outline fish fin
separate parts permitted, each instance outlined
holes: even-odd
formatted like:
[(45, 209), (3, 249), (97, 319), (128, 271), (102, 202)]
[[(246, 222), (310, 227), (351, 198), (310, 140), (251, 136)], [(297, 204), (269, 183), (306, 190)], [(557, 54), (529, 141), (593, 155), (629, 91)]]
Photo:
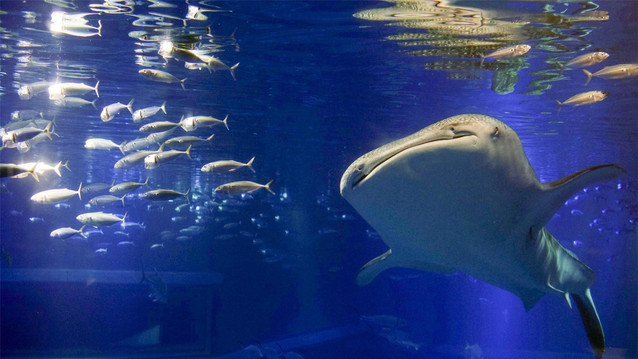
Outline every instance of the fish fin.
[(126, 194), (124, 194), (120, 199), (122, 203), (123, 206), (125, 206), (124, 199), (126, 196)]
[(81, 196), (82, 182), (81, 182), (77, 191), (78, 197), (81, 201)]
[(133, 112), (132, 105), (134, 101), (134, 98), (132, 98), (129, 103), (128, 103), (126, 107), (129, 111), (131, 115), (132, 115), (134, 111)]
[(50, 140), (52, 140), (51, 133), (53, 132), (52, 128), (53, 124), (53, 121), (49, 121), (49, 122), (46, 127), (45, 127), (43, 131), (47, 136)]
[(229, 130), (228, 123), (227, 125), (227, 120), (229, 116), (228, 114), (224, 117), (226, 118), (222, 121), (225, 126), (227, 129), (228, 130)]
[(122, 142), (118, 147), (122, 154), (125, 155), (125, 151), (123, 149), (124, 145), (128, 142), (126, 140)]
[(561, 102), (557, 99), (555, 99), (556, 103), (557, 101), (558, 107), (557, 113), (559, 113), (563, 104), (562, 102)]
[(100, 82), (99, 79), (96, 83), (95, 87), (94, 85), (94, 90), (96, 94), (96, 95), (99, 99), (100, 95), (99, 97), (98, 87)]
[(189, 187), (187, 191), (186, 191), (184, 195), (189, 205), (190, 205), (190, 199), (188, 195), (189, 195), (191, 188)]
[(121, 225), (125, 227), (125, 219), (127, 215), (128, 212), (125, 212), (124, 216), (122, 217), (122, 221)]
[(603, 329), (601, 323), (591, 296), (590, 289), (588, 288), (583, 296), (574, 294), (572, 293), (571, 295), (578, 308), (592, 349), (597, 359), (602, 359), (605, 348), (605, 341)]
[(87, 237), (83, 231), (83, 230), (86, 226), (87, 225), (83, 225), (78, 231), (79, 234), (86, 239), (87, 239)]
[(98, 110), (97, 105), (96, 107), (97, 98), (90, 102), (91, 104), (94, 108), (94, 109)]
[(102, 29), (102, 25), (101, 20), (98, 20), (98, 31), (97, 35), (100, 37), (102, 36), (101, 33)]
[(528, 312), (532, 309), (545, 294), (543, 292), (535, 290), (530, 290), (532, 291), (520, 292), (515, 294), (520, 298), (523, 303), (525, 310)]
[(33, 166), (31, 170), (28, 171), (29, 175), (30, 173), (36, 181), (37, 182), (39, 182), (39, 178), (35, 170), (37, 166), (37, 161)]
[(627, 172), (623, 167), (617, 164), (605, 164), (590, 167), (577, 172), (552, 182), (540, 184), (543, 192), (544, 199), (540, 201), (538, 207), (532, 212), (535, 217), (531, 220), (535, 223), (540, 227), (547, 223), (558, 209), (562, 207), (567, 199), (583, 188), (599, 181), (615, 179)]
[(183, 90), (186, 90), (184, 83), (187, 79), (188, 78), (183, 78), (185, 79), (180, 80), (180, 84)]
[(587, 78), (585, 84), (586, 86), (589, 83), (593, 75), (592, 73), (585, 69), (582, 69), (582, 70), (587, 76)]
[(211, 141), (214, 136), (214, 134), (213, 134), (207, 138), (206, 139), (205, 141), (209, 143), (211, 145), (212, 145)]
[(573, 309), (572, 304), (569, 293), (567, 292), (565, 292), (564, 295), (566, 301), (570, 309)]
[(359, 271), (356, 278), (356, 282), (359, 286), (363, 286), (368, 284), (372, 282), (379, 274), (389, 268), (397, 266), (392, 260), (388, 260), (388, 258), (391, 258), (392, 250), (390, 249), (378, 257), (371, 260), (362, 267)]
[(274, 181), (274, 179), (270, 181), (264, 185), (264, 188), (270, 192), (271, 194), (276, 195), (276, 194), (270, 187), (270, 186)]
[(255, 173), (255, 171), (253, 167), (252, 168), (252, 164), (255, 159), (255, 157), (253, 157), (247, 162), (246, 166), (254, 173)]
[(189, 146), (185, 152), (185, 154), (189, 157), (187, 158), (192, 159), (190, 152), (190, 151), (192, 147), (192, 145), (189, 145)]
[(560, 68), (559, 76), (560, 75), (562, 75), (565, 69), (565, 65), (558, 63), (558, 65)]
[(480, 64), (480, 66), (481, 68), (484, 62), (484, 60), (486, 57), (487, 56), (481, 54), (479, 55), (481, 59)]
[(167, 114), (165, 106), (166, 105), (166, 101), (164, 101), (160, 108), (163, 112), (165, 114)]
[(148, 183), (150, 176), (147, 176), (147, 178), (143, 184), (144, 185), (148, 187)]
[(54, 166), (53, 170), (60, 178), (61, 176), (60, 168), (62, 164), (62, 163), (60, 160), (56, 165), (57, 166)]
[(239, 62), (237, 63), (231, 67), (230, 66), (229, 71), (234, 81), (235, 80), (236, 82), (236, 76), (235, 78), (234, 70), (239, 66)]

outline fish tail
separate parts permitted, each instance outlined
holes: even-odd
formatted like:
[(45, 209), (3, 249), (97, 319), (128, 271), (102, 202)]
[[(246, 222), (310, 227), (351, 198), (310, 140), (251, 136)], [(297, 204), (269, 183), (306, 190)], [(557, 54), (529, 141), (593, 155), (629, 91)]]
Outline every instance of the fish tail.
[(61, 176), (60, 168), (62, 164), (62, 163), (60, 160), (56, 165), (57, 166), (54, 166), (53, 170), (60, 178)]
[(133, 112), (132, 105), (134, 101), (134, 98), (132, 98), (126, 107), (127, 107), (127, 108), (131, 114), (132, 115), (134, 111)]
[(559, 76), (560, 75), (562, 75), (564, 71), (565, 67), (565, 65), (558, 63), (558, 65), (560, 68)]
[(226, 118), (222, 121), (227, 129), (228, 130), (229, 130), (228, 123), (227, 125), (227, 120), (229, 116), (228, 114), (224, 117)]
[(270, 187), (270, 186), (274, 181), (274, 179), (270, 181), (264, 185), (264, 188), (270, 192), (271, 194), (276, 195), (276, 194)]
[(96, 107), (97, 98), (95, 99), (94, 100), (90, 102), (93, 107), (97, 110), (98, 110), (97, 105)]
[(78, 196), (81, 201), (81, 196), (82, 182), (81, 182), (77, 191)]
[(234, 70), (239, 66), (239, 62), (237, 63), (231, 67), (230, 66), (229, 71), (234, 81), (235, 80), (236, 82), (236, 78), (234, 74)]
[(85, 233), (83, 231), (86, 226), (87, 225), (83, 225), (78, 231), (79, 234), (86, 239), (87, 239), (87, 237)]
[(480, 67), (482, 67), (485, 57), (486, 56), (481, 54), (480, 56), (481, 60), (480, 63)]
[(205, 141), (209, 143), (211, 145), (212, 145), (211, 141), (214, 136), (214, 134), (213, 134), (207, 138), (206, 139)]
[(94, 85), (94, 90), (96, 94), (96, 95), (99, 99), (100, 95), (99, 97), (98, 87), (100, 82), (99, 79), (96, 83), (95, 87)]
[(189, 205), (190, 205), (190, 200), (189, 195), (191, 188), (188, 188), (184, 195)]
[(37, 182), (39, 182), (39, 178), (35, 170), (37, 166), (37, 161), (30, 170), (27, 172), (32, 175)]
[(247, 162), (246, 166), (254, 173), (255, 173), (255, 171), (253, 167), (252, 168), (252, 164), (255, 159), (255, 157), (253, 157)]
[(592, 73), (585, 69), (582, 69), (582, 70), (587, 76), (587, 78), (585, 84), (586, 86), (589, 83), (593, 75), (592, 74)]
[(557, 113), (559, 113), (563, 104), (562, 102), (561, 102), (557, 99), (555, 99), (556, 103), (557, 101), (558, 107)]
[(192, 145), (189, 145), (189, 146), (185, 152), (185, 154), (189, 157), (187, 158), (192, 159), (190, 152), (190, 151), (192, 147)]
[(53, 121), (49, 121), (49, 122), (46, 127), (45, 127), (43, 131), (47, 136), (50, 140), (52, 140), (51, 133), (53, 132), (52, 128), (53, 124)]
[(122, 142), (118, 147), (122, 154), (125, 155), (125, 152), (123, 148), (124, 146), (127, 142), (126, 140)]
[(100, 38), (102, 35), (101, 36), (102, 25), (101, 20), (98, 20), (98, 32), (97, 34)]
[(187, 90), (186, 89), (184, 84), (187, 79), (188, 78), (183, 78), (185, 79), (180, 80), (180, 84), (183, 90)]
[(125, 193), (120, 199), (122, 203), (123, 206), (125, 206), (124, 199), (126, 195)]
[(69, 160), (66, 160), (64, 164), (61, 165), (61, 167), (63, 167), (67, 169), (69, 171), (71, 171), (68, 165)]
[(143, 184), (143, 185), (148, 187), (148, 182), (150, 177), (148, 175), (147, 178)]
[(128, 212), (125, 212), (124, 217), (123, 215), (121, 222), (122, 220), (122, 226), (126, 227), (125, 226), (125, 220)]
[(165, 106), (166, 105), (166, 101), (164, 101), (160, 108), (163, 112), (165, 114), (167, 114)]

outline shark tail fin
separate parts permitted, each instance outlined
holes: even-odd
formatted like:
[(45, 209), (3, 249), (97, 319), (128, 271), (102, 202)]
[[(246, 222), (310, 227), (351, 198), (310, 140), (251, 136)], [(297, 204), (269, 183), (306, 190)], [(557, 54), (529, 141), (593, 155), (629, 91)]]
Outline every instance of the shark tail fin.
[(394, 262), (388, 259), (392, 253), (392, 251), (390, 248), (388, 251), (377, 257), (371, 260), (362, 267), (359, 271), (356, 278), (356, 282), (359, 286), (363, 286), (368, 284), (372, 282), (379, 274), (387, 269), (395, 266)]
[(578, 308), (591, 346), (596, 358), (598, 359), (602, 359), (605, 348), (605, 340), (602, 326), (592, 299), (589, 287), (583, 295), (577, 295), (572, 293), (571, 295)]

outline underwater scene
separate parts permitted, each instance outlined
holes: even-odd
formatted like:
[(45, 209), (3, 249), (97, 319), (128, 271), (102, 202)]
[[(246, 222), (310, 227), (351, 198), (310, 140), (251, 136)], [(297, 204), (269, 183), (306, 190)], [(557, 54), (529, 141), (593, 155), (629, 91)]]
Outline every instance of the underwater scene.
[(0, 356), (10, 358), (237, 358), (242, 359), (439, 358), (638, 358), (638, 1), (490, 1), (432, 0), (378, 1), (50, 0), (1, 0), (0, 5), (0, 300)]

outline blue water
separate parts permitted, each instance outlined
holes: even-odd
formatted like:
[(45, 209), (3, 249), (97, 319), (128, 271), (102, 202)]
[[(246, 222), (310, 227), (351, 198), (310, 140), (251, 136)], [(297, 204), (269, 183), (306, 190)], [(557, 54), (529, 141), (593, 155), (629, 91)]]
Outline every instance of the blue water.
[[(637, 77), (618, 79), (593, 78), (589, 84), (580, 68), (561, 71), (558, 64), (589, 51), (607, 51), (610, 58), (588, 69), (636, 61), (638, 5), (630, 0), (568, 3), (463, 1), (450, 4), (425, 1), (410, 3), (363, 1), (281, 1), (191, 2), (208, 18), (183, 20), (189, 10), (185, 2), (170, 2), (174, 7), (152, 6), (155, 2), (7, 1), (0, 2), (0, 124), (7, 127), (15, 110), (34, 110), (55, 123), (55, 135), (23, 153), (11, 147), (0, 150), (1, 163), (68, 161), (68, 169), (34, 178), (2, 178), (0, 237), (2, 246), (1, 349), (2, 357), (99, 357), (103, 356), (280, 358), (593, 358), (578, 312), (558, 296), (547, 296), (527, 313), (516, 296), (460, 273), (444, 275), (396, 269), (384, 273), (369, 286), (359, 288), (353, 280), (362, 265), (387, 250), (381, 239), (339, 195), (339, 179), (347, 166), (364, 153), (445, 118), (462, 113), (481, 113), (501, 119), (517, 132), (540, 181), (552, 181), (593, 165), (619, 162), (628, 172), (623, 177), (585, 188), (566, 203), (546, 226), (560, 242), (594, 270), (598, 278), (591, 290), (605, 331), (608, 358), (638, 357), (638, 241)], [(117, 101), (126, 104), (133, 98), (133, 110), (166, 103), (166, 112), (152, 118), (176, 122), (183, 116), (204, 115), (228, 119), (228, 131), (221, 125), (186, 133), (179, 127), (172, 136), (192, 135), (213, 140), (193, 145), (190, 159), (183, 155), (152, 170), (142, 164), (123, 170), (112, 168), (123, 155), (117, 150), (90, 150), (83, 147), (87, 138), (106, 138), (119, 144), (142, 136), (126, 109), (107, 123), (100, 120), (102, 108)], [(30, 201), (32, 194), (54, 188), (78, 189), (79, 184), (146, 181), (150, 184), (126, 195), (124, 202), (102, 207), (87, 206), (92, 195), (75, 196), (58, 206)], [(100, 80), (96, 106), (60, 107), (44, 93), (22, 100), (17, 92), (23, 85), (55, 80), (93, 85)], [(240, 63), (234, 71), (188, 70), (182, 60), (158, 55), (162, 39), (184, 48), (195, 47), (231, 66)], [(49, 237), (59, 227), (80, 228), (76, 215), (100, 210), (126, 217), (125, 224), (100, 227), (85, 239), (77, 235), (64, 240)], [(96, 14), (81, 17), (102, 36), (83, 37), (51, 31), (53, 11)], [(263, 189), (244, 195), (219, 195), (215, 187), (239, 179), (264, 184), (273, 179), (274, 196)], [(610, 91), (605, 101), (577, 107), (565, 105), (558, 113), (556, 101), (590, 89)], [(226, 158), (244, 162), (254, 157), (254, 173), (246, 168), (224, 174), (200, 172), (205, 163)], [(480, 55), (521, 42), (533, 48), (518, 59), (480, 62)], [(189, 200), (150, 202), (139, 195), (153, 188), (189, 191)], [(143, 67), (164, 70), (184, 80), (184, 91), (178, 83), (153, 82), (138, 73)], [(93, 102), (94, 91), (76, 96)]]

